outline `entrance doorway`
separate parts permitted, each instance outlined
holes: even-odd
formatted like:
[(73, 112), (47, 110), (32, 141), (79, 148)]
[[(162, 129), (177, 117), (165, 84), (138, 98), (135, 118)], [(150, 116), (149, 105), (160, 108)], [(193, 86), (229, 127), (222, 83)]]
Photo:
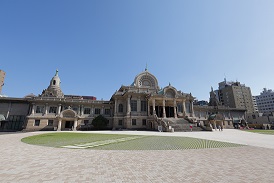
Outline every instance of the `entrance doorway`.
[(167, 106), (169, 107), (165, 107), (166, 113), (166, 117), (169, 118), (174, 117), (174, 107), (171, 107)]
[(157, 106), (155, 107), (156, 115), (159, 117), (163, 117), (163, 107), (161, 106)]
[(65, 128), (67, 128), (71, 129), (74, 123), (73, 121), (66, 121), (65, 126)]

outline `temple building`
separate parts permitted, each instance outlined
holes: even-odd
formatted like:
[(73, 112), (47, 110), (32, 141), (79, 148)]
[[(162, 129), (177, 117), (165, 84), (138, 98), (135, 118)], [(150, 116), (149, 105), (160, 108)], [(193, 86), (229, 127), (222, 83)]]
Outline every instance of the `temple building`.
[(136, 76), (133, 83), (129, 86), (121, 86), (119, 90), (115, 92), (111, 99), (114, 105), (114, 109), (113, 126), (120, 128), (128, 128), (132, 129), (137, 128), (154, 129), (160, 124), (156, 122), (158, 118), (183, 118), (187, 116), (190, 118), (194, 117), (193, 104), (194, 98), (191, 94), (187, 94), (177, 90), (177, 89), (169, 84), (169, 85), (161, 89), (158, 85), (158, 82), (155, 76), (146, 70)]
[[(68, 130), (83, 130), (92, 129), (92, 120), (99, 115), (103, 115), (108, 121), (107, 129), (123, 129), (146, 130), (179, 131), (188, 131), (190, 123), (197, 127), (197, 130), (202, 130), (203, 122), (207, 120), (209, 114), (216, 112), (216, 108), (209, 106), (193, 106), (194, 98), (191, 93), (185, 93), (177, 89), (170, 84), (162, 89), (158, 84), (157, 78), (146, 69), (136, 76), (132, 84), (126, 86), (122, 85), (111, 97), (109, 101), (99, 100), (92, 96), (85, 96), (65, 95), (62, 91), (60, 84), (61, 80), (57, 71), (51, 80), (49, 85), (40, 95), (36, 96), (32, 94), (20, 99), (6, 98), (0, 101), (8, 107), (0, 108), (0, 113), (5, 117), (5, 121), (9, 121), (10, 110), (17, 111), (25, 111), (22, 119), (24, 119), (24, 126), (21, 128), (27, 131), (48, 130), (55, 130), (59, 131)], [(227, 121), (224, 117), (224, 124), (227, 127), (233, 127), (233, 119), (244, 118), (244, 114), (245, 110), (220, 107), (220, 112), (223, 116), (227, 115)], [(25, 104), (19, 109), (12, 109), (11, 104), (17, 101)]]

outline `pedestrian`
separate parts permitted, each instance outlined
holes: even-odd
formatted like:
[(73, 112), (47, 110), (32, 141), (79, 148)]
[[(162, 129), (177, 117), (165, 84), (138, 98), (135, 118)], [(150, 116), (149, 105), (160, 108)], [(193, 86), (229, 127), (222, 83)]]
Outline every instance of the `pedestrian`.
[(221, 126), (219, 124), (218, 127), (219, 131), (221, 131)]
[(193, 127), (191, 123), (190, 125), (190, 131), (192, 131), (192, 127)]
[(223, 125), (221, 125), (221, 131), (223, 131)]

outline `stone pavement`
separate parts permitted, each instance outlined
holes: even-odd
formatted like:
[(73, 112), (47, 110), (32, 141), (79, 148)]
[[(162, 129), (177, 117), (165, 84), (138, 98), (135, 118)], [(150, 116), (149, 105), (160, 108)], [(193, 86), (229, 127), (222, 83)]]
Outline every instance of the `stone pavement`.
[[(205, 149), (178, 150), (170, 151), (165, 150), (161, 151), (111, 151), (84, 149), (72, 149), (45, 147), (30, 145), (21, 142), (20, 139), (24, 137), (45, 132), (1, 134), (0, 139), (1, 144), (0, 149), (0, 182), (173, 182), (240, 182), (273, 182), (274, 176), (274, 149), (272, 148), (274, 141), (273, 136), (269, 135), (252, 134), (235, 130), (226, 130), (223, 132), (189, 132), (167, 133), (127, 131), (112, 132), (110, 131), (104, 133), (123, 133), (153, 135), (192, 136), (202, 138), (219, 138), (224, 141), (233, 141), (238, 139), (234, 136), (240, 135), (239, 143), (244, 143), (249, 144), (253, 139), (260, 138), (264, 140), (257, 139), (252, 146), (235, 147), (231, 148)], [(258, 147), (260, 142), (269, 148), (262, 147)], [(272, 139), (271, 142), (264, 142)]]

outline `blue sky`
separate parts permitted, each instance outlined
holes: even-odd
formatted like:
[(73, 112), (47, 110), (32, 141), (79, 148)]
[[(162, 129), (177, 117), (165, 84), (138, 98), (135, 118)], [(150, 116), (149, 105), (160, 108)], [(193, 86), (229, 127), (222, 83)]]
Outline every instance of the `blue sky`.
[(5, 84), (2, 93), (11, 97), (22, 97), (30, 93), (39, 94), (48, 86), (57, 68), (62, 82), (61, 87), (65, 94), (86, 95), (91, 95), (101, 99), (108, 100), (121, 85), (131, 85), (136, 75), (145, 70), (147, 62), (149, 72), (157, 77), (160, 87), (165, 87), (170, 83), (177, 89), (187, 93), (191, 92), (198, 100), (208, 100), (211, 86), (216, 89), (225, 76), (229, 80), (237, 80), (252, 88), (252, 95), (258, 95), (264, 87), (273, 89), (274, 67), (274, 1), (232, 0), (191, 0), (187, 1), (179, 0), (85, 0), (78, 1), (64, 0), (49, 0), (45, 1), (29, 0), (1, 0), (0, 5), (0, 69), (6, 72)]

